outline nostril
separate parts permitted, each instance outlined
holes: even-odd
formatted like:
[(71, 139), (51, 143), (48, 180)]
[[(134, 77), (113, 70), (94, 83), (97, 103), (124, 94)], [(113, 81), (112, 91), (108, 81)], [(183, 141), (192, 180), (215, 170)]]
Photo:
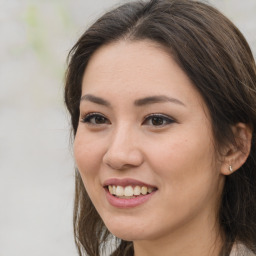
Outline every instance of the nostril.
[(108, 150), (106, 153), (103, 157), (103, 163), (104, 163), (109, 167), (116, 170), (123, 170), (140, 166), (143, 162), (143, 154), (137, 149), (133, 149), (124, 151), (118, 150), (114, 152), (113, 149)]

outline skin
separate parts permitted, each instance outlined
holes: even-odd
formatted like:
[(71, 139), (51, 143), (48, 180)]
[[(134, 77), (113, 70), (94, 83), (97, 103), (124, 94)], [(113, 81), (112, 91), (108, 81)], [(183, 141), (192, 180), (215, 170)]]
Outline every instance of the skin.
[[(161, 47), (150, 41), (121, 41), (100, 47), (91, 58), (85, 71), (82, 83), (82, 98), (80, 106), (80, 120), (74, 144), (74, 152), (76, 163), (87, 191), (98, 212), (109, 230), (116, 236), (125, 240), (133, 241), (136, 256), (171, 255), (180, 255), (200, 256), (218, 255), (222, 243), (217, 219), (218, 205), (224, 182), (223, 172), (228, 172), (228, 166), (227, 161), (221, 161), (215, 151), (210, 118), (204, 101), (187, 76), (180, 68), (169, 54)], [(155, 186), (158, 190), (147, 202), (134, 208), (122, 209), (114, 207), (107, 201), (103, 184), (109, 178), (132, 178)], [(134, 104), (136, 100), (159, 95), (167, 96), (175, 100), (149, 103), (138, 106)], [(155, 125), (149, 116), (153, 114), (159, 114), (169, 117), (169, 122), (160, 116), (158, 120), (163, 121), (163, 125)], [(107, 101), (108, 105), (93, 101), (85, 95), (92, 95)], [(97, 112), (97, 117), (88, 118), (88, 114)]]

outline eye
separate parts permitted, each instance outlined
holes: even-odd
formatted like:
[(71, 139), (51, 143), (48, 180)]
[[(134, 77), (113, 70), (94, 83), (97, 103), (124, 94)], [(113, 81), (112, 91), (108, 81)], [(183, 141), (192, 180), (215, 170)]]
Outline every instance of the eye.
[(150, 114), (152, 115), (148, 115), (143, 122), (143, 125), (157, 126), (159, 127), (167, 125), (176, 122), (173, 119), (165, 115), (161, 114)]
[(104, 115), (97, 113), (88, 113), (90, 114), (84, 115), (86, 116), (82, 118), (81, 122), (86, 123), (93, 125), (99, 125), (106, 124), (110, 124), (110, 122)]

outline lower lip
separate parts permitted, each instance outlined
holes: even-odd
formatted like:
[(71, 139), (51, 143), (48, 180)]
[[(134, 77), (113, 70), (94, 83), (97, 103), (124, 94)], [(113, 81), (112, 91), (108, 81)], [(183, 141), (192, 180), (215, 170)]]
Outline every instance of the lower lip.
[(134, 198), (127, 199), (119, 198), (110, 194), (108, 190), (106, 188), (106, 196), (109, 203), (113, 206), (119, 208), (132, 208), (141, 205), (147, 201), (154, 195), (156, 191), (153, 191), (152, 193), (145, 195), (138, 196)]

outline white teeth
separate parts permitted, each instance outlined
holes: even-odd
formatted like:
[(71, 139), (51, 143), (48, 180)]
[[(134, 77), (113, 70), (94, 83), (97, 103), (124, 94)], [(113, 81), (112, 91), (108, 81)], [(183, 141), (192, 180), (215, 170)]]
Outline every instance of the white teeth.
[(125, 187), (119, 186), (109, 185), (108, 188), (109, 192), (113, 195), (115, 195), (119, 197), (130, 197), (134, 196), (145, 195), (149, 193), (152, 193), (154, 189), (151, 187), (141, 186), (137, 186), (133, 187), (130, 185)]
[(116, 195), (119, 196), (124, 196), (124, 188), (121, 186), (117, 186), (116, 189)]
[(108, 188), (109, 191), (112, 195), (113, 193), (113, 187), (109, 185)]
[(150, 193), (152, 193), (153, 189), (154, 188), (147, 188), (147, 192)]
[(134, 190), (133, 194), (134, 192), (134, 195), (140, 195), (141, 189), (139, 186), (135, 186)]
[(115, 196), (116, 192), (116, 186), (113, 186), (113, 193)]
[(141, 189), (141, 193), (144, 195), (148, 194), (147, 193), (147, 187), (143, 186)]
[(124, 190), (124, 195), (127, 196), (133, 196), (133, 192), (134, 194), (132, 186), (126, 186)]

